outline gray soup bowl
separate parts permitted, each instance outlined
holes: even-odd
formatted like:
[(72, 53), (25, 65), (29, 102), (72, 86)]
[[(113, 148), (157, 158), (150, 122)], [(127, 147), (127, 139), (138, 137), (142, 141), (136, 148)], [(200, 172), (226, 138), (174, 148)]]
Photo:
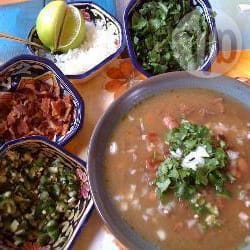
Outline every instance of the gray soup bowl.
[(250, 87), (238, 81), (223, 76), (219, 76), (209, 73), (196, 73), (191, 74), (187, 72), (172, 72), (150, 78), (141, 84), (132, 88), (113, 103), (99, 121), (92, 136), (88, 156), (88, 168), (89, 180), (95, 205), (101, 217), (115, 236), (127, 247), (130, 249), (156, 249), (158, 248), (148, 241), (144, 239), (137, 233), (124, 221), (110, 198), (105, 185), (104, 172), (104, 163), (105, 151), (108, 143), (116, 126), (122, 118), (126, 115), (129, 110), (139, 103), (150, 97), (171, 89), (188, 88), (195, 88), (210, 89), (224, 94), (227, 96), (232, 97), (250, 108)]

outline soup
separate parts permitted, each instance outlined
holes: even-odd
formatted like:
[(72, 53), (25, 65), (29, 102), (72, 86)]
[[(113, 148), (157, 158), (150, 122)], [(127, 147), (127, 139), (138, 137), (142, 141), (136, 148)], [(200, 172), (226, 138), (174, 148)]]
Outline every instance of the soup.
[(203, 89), (176, 89), (152, 97), (141, 103), (132, 109), (115, 128), (105, 154), (105, 175), (106, 185), (110, 196), (122, 217), (130, 226), (144, 238), (162, 249), (234, 249), (250, 242), (250, 110), (234, 100), (219, 93)]

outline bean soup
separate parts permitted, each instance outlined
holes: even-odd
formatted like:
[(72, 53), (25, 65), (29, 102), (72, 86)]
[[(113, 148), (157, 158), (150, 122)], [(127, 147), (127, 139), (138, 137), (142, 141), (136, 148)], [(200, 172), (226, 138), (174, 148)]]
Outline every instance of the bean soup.
[(135, 231), (161, 249), (193, 249), (235, 249), (250, 243), (250, 110), (235, 100), (214, 91), (203, 89), (175, 89), (152, 97), (134, 107), (122, 120), (114, 130), (105, 155), (105, 178), (108, 191), (115, 205), (123, 218)]

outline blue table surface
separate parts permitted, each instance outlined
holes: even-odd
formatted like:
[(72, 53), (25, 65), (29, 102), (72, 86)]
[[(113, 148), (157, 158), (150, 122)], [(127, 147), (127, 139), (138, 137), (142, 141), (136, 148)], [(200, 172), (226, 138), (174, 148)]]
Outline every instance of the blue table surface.
[[(4, 32), (10, 34), (23, 38), (27, 38), (30, 29), (34, 26), (36, 18), (39, 12), (42, 8), (50, 0), (28, 0), (30, 1), (18, 4), (0, 6), (0, 32)], [(0, 62), (4, 62), (11, 58), (20, 54), (28, 53), (26, 46), (12, 41), (6, 40), (0, 38)], [(99, 4), (112, 14), (116, 15), (115, 10), (115, 0), (93, 0), (92, 2)], [(77, 2), (76, 0), (74, 1), (73, 0), (67, 2)]]

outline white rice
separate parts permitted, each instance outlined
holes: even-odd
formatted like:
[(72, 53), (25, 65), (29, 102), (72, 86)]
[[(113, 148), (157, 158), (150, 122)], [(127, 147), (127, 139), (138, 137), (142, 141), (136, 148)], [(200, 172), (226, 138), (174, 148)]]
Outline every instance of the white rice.
[(110, 25), (107, 29), (104, 25), (103, 21), (97, 21), (95, 25), (93, 22), (86, 22), (86, 37), (82, 45), (78, 48), (70, 50), (66, 53), (59, 55), (46, 54), (46, 57), (51, 60), (61, 69), (64, 74), (68, 75), (72, 75), (84, 73), (91, 69), (101, 62), (109, 56), (114, 53), (115, 53), (119, 46), (119, 36), (115, 32), (115, 27)]

